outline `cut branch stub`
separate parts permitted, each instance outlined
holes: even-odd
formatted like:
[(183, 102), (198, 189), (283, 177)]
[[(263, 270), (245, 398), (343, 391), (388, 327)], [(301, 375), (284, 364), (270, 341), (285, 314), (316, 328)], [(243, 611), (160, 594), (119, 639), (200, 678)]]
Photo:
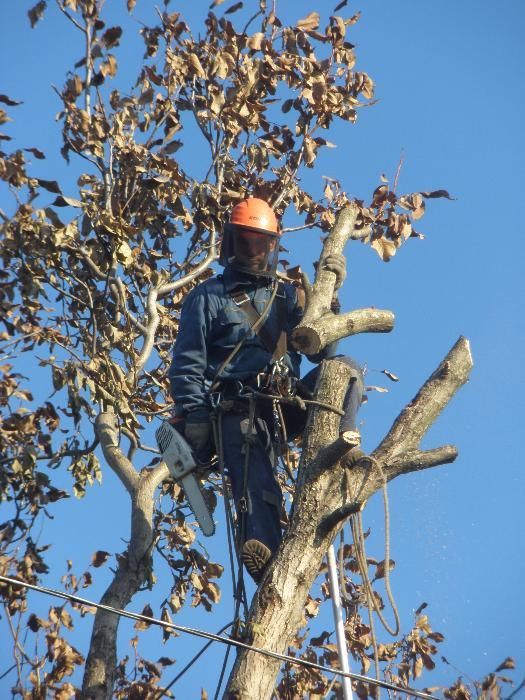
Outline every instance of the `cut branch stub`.
[(319, 353), (330, 344), (342, 338), (365, 332), (382, 333), (389, 332), (393, 329), (395, 317), (391, 311), (372, 308), (366, 308), (357, 310), (341, 315), (336, 315), (331, 312), (327, 312), (317, 319), (308, 323), (304, 321), (293, 330), (292, 337), (292, 343), (296, 349), (308, 355)]

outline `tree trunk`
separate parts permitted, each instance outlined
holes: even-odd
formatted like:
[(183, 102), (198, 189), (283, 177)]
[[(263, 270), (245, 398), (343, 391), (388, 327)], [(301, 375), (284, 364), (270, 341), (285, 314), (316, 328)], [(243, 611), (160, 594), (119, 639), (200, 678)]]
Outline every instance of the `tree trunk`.
[[(115, 417), (113, 413), (102, 413), (97, 418), (96, 429), (106, 460), (126, 487), (131, 498), (131, 536), (127, 552), (119, 558), (118, 568), (112, 581), (101, 599), (103, 605), (125, 609), (132, 598), (149, 579), (151, 568), (151, 550), (153, 543), (153, 507), (155, 490), (162, 480), (168, 476), (167, 468), (163, 465), (150, 472), (144, 471), (139, 475), (118, 447), (115, 426)], [(120, 616), (100, 609), (96, 612), (84, 674), (81, 697), (85, 700), (110, 700), (112, 696), (117, 662), (117, 635)]]

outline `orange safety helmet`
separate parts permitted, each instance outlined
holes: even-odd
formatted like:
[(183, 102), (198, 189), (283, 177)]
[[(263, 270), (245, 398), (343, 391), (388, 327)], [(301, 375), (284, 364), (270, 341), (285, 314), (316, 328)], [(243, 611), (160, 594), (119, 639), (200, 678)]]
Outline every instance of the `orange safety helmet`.
[(271, 207), (263, 200), (251, 197), (242, 201), (233, 208), (229, 222), (225, 225), (219, 262), (224, 266), (228, 265), (248, 275), (259, 277), (275, 278), (278, 260), (280, 231), (277, 218)]
[(265, 201), (255, 197), (251, 197), (237, 204), (232, 210), (229, 223), (233, 225), (264, 232), (274, 235), (279, 233), (278, 221), (273, 210)]

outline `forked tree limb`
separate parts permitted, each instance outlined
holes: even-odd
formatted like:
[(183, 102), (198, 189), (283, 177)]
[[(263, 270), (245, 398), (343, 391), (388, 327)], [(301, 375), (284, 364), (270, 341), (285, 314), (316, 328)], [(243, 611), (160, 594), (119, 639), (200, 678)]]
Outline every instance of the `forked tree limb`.
[[(452, 462), (458, 454), (455, 446), (447, 445), (431, 450), (419, 450), (419, 441), (459, 388), (467, 381), (472, 365), (469, 342), (461, 337), (409, 404), (403, 409), (386, 437), (372, 454), (349, 469), (334, 461), (341, 457), (343, 442), (339, 435), (339, 417), (333, 412), (315, 406), (310, 412), (299, 469), (294, 506), (289, 528), (254, 597), (249, 616), (250, 641), (253, 645), (282, 653), (290, 645), (303, 621), (303, 606), (328, 548), (346, 518), (361, 509), (365, 502), (388, 481), (402, 474)], [(240, 651), (233, 669), (224, 697), (228, 700), (269, 699), (272, 695), (280, 665), (273, 660), (248, 651)], [(341, 407), (351, 368), (337, 360), (329, 360), (322, 364), (316, 392), (320, 401)]]
[(323, 261), (330, 256), (342, 254), (344, 247), (349, 239), (358, 239), (363, 237), (363, 228), (360, 228), (358, 205), (352, 204), (340, 211), (333, 229), (325, 239), (314, 285), (305, 284), (306, 300), (305, 312), (300, 325), (295, 328), (292, 335), (292, 343), (299, 350), (308, 355), (315, 355), (331, 343), (344, 337), (365, 332), (389, 332), (394, 327), (394, 316), (391, 311), (374, 309), (361, 309), (337, 316), (330, 310), (331, 302), (335, 290), (336, 276), (335, 272), (324, 268)]

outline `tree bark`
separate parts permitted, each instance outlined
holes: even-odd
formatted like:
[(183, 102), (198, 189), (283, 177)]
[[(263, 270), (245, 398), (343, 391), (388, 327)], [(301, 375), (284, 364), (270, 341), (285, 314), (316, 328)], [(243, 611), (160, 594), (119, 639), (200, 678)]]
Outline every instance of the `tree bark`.
[[(138, 474), (119, 448), (114, 413), (107, 412), (99, 415), (96, 424), (96, 429), (106, 460), (128, 490), (131, 502), (131, 534), (127, 552), (118, 558), (118, 567), (114, 577), (101, 599), (103, 605), (124, 609), (133, 597), (150, 578), (151, 564), (151, 550), (154, 538), (153, 525), (154, 492), (163, 479), (168, 477), (168, 470), (163, 464), (151, 472), (145, 471)], [(100, 609), (96, 612), (85, 668), (81, 697), (85, 700), (108, 700), (112, 699), (117, 661), (117, 633), (120, 619), (118, 615)]]

